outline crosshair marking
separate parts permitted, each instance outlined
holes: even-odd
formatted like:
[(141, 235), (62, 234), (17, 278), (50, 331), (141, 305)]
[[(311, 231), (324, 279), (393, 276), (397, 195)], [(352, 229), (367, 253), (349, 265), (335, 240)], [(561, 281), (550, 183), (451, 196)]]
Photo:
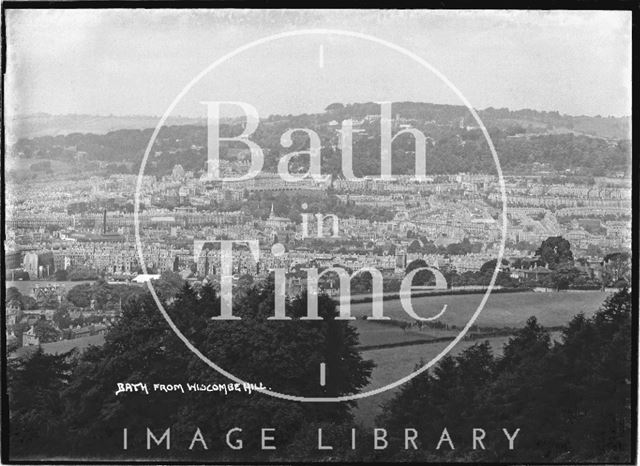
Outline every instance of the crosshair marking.
[(322, 43), (319, 47), (319, 66), (320, 68), (324, 68), (324, 47)]
[[(373, 36), (350, 31), (327, 29), (311, 29), (305, 30), (289, 31), (266, 37), (247, 44), (225, 55), (212, 63), (187, 84), (171, 103), (156, 126), (145, 151), (138, 174), (134, 200), (134, 229), (136, 241), (136, 248), (144, 274), (148, 271), (142, 249), (142, 241), (140, 237), (140, 201), (143, 175), (150, 153), (162, 127), (171, 113), (181, 100), (206, 74), (237, 55), (260, 45), (285, 38), (306, 35), (323, 35), (327, 34), (359, 38), (382, 45), (410, 58), (423, 67), (434, 74), (450, 88), (462, 101), (480, 127), (485, 138), (496, 166), (502, 199), (502, 212), (501, 241), (496, 264), (500, 264), (505, 252), (507, 225), (507, 204), (505, 184), (497, 153), (486, 128), (476, 111), (460, 91), (437, 69), (411, 51)], [(500, 268), (496, 266), (488, 287), (477, 309), (460, 333), (437, 355), (424, 365), (408, 375), (390, 384), (365, 392), (337, 397), (313, 397), (295, 396), (266, 389), (261, 392), (280, 399), (303, 402), (324, 402), (349, 401), (368, 397), (397, 387), (426, 371), (439, 361), (459, 343), (474, 323), (483, 309), (495, 284)], [(187, 347), (192, 352), (210, 367), (226, 377), (238, 383), (246, 382), (220, 367), (198, 350), (176, 326), (161, 302), (151, 281), (147, 281), (147, 286), (161, 314), (176, 335)]]
[(321, 386), (325, 386), (326, 382), (326, 367), (325, 363), (321, 363), (320, 366), (320, 384)]

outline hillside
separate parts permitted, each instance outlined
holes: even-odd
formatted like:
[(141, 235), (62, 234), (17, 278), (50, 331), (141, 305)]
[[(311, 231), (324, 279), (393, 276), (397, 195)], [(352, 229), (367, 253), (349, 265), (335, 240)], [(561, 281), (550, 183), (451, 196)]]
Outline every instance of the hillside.
[[(518, 128), (530, 133), (546, 133), (553, 134), (570, 133), (617, 140), (630, 138), (630, 117), (577, 116), (565, 115), (555, 111), (541, 111), (528, 109), (512, 110), (505, 108), (489, 108), (477, 111), (486, 126), (501, 129)], [(459, 105), (451, 105), (427, 103), (403, 102), (393, 103), (393, 115), (399, 114), (403, 118), (442, 122), (462, 121), (465, 126), (476, 126), (477, 124), (466, 107)], [(326, 107), (328, 111), (337, 117), (343, 117), (349, 115), (360, 117), (378, 112), (378, 105), (372, 102), (342, 105), (337, 102)]]
[[(46, 136), (66, 135), (73, 133), (84, 133), (103, 134), (120, 129), (142, 129), (156, 127), (160, 117), (152, 116), (107, 116), (85, 115), (51, 115), (43, 113), (12, 118), (7, 126), (7, 142), (11, 144), (22, 138), (32, 138)], [(167, 125), (205, 124), (204, 120), (194, 118), (172, 117), (168, 119)]]
[[(599, 176), (627, 171), (630, 167), (631, 153), (630, 141), (591, 134), (623, 134), (627, 121), (622, 118), (574, 117), (554, 113), (528, 110), (487, 109), (479, 112), (498, 152), (503, 170), (518, 172), (560, 172), (583, 176)], [(137, 173), (144, 152), (157, 121), (154, 117), (103, 117), (73, 116), (61, 118), (42, 116), (20, 120), (17, 128), (24, 132), (56, 132), (60, 134), (21, 139), (8, 147), (8, 174), (19, 178), (55, 169), (55, 162), (83, 163), (79, 171), (86, 172), (104, 169), (112, 173)], [(353, 163), (355, 176), (373, 176), (380, 173), (380, 123), (375, 117), (381, 110), (376, 103), (330, 104), (324, 113), (280, 116), (273, 115), (263, 120), (250, 138), (265, 150), (264, 170), (274, 172), (281, 155), (296, 150), (302, 150), (309, 145), (305, 138), (296, 136), (291, 149), (283, 149), (279, 137), (291, 128), (311, 128), (325, 143), (322, 154), (324, 173), (341, 176), (341, 151), (337, 148), (339, 121), (353, 118), (360, 134), (354, 144)], [(401, 102), (393, 104), (392, 113), (398, 123), (418, 129), (429, 138), (429, 173), (446, 174), (464, 172), (493, 173), (495, 166), (482, 133), (466, 107), (425, 103)], [(170, 119), (160, 132), (153, 148), (154, 156), (146, 169), (148, 174), (167, 175), (177, 163), (197, 174), (205, 167), (207, 133), (205, 122), (194, 119)], [(401, 137), (393, 145), (393, 174), (409, 174), (414, 172), (415, 148), (413, 138)], [(220, 134), (224, 137), (239, 135), (244, 127), (237, 119), (227, 119), (220, 124)], [(232, 164), (244, 155), (235, 148), (223, 145), (220, 156)], [(86, 133), (79, 129), (93, 127), (102, 131), (117, 125), (128, 125), (126, 129)]]
[[(549, 133), (553, 134), (566, 133), (580, 134), (615, 140), (630, 138), (630, 117), (577, 116), (563, 115), (556, 111), (540, 111), (527, 109), (517, 110), (489, 108), (477, 111), (486, 125), (501, 129), (519, 127), (529, 132)], [(74, 133), (84, 133), (103, 134), (120, 129), (141, 129), (154, 128), (160, 117), (139, 115), (122, 116), (70, 115), (52, 115), (40, 113), (31, 115), (16, 117), (10, 120), (7, 133), (11, 136), (10, 144), (22, 138), (64, 135)], [(475, 126), (475, 122), (465, 106), (426, 103), (400, 102), (394, 104), (393, 111), (405, 118), (451, 122), (462, 119), (465, 125)], [(347, 105), (332, 104), (326, 108), (335, 110), (327, 113), (337, 117), (343, 116), (362, 117), (379, 111), (376, 103), (356, 103)], [(205, 125), (204, 118), (170, 117), (165, 125)], [(274, 115), (268, 120), (276, 120), (286, 117)]]

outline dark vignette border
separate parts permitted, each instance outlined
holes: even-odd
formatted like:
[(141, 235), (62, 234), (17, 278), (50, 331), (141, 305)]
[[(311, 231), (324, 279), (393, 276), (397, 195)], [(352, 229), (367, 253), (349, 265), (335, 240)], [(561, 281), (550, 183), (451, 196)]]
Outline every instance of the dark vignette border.
[[(17, 9), (122, 9), (137, 8), (152, 9), (266, 8), (301, 8), (291, 2), (280, 0), (113, 0), (57, 0), (53, 1), (33, 0), (2, 1), (0, 16), (2, 83), (2, 92), (4, 92), (6, 65), (6, 10)], [(3, 245), (0, 255), (2, 262), (1, 266), (2, 286), (0, 292), (2, 303), (0, 342), (0, 388), (1, 392), (0, 435), (0, 460), (2, 464), (59, 464), (63, 465), (96, 464), (130, 465), (155, 464), (175, 465), (190, 464), (308, 464), (313, 462), (228, 462), (220, 463), (197, 460), (193, 461), (162, 461), (140, 460), (136, 461), (98, 460), (11, 460), (9, 452), (9, 405), (6, 376), (7, 367), (6, 350), (6, 317), (5, 306), (6, 290), (4, 284), (6, 277), (4, 242), (5, 238), (4, 220), (0, 235)], [(619, 464), (638, 464), (638, 444), (632, 440), (638, 438), (638, 350), (639, 300), (638, 285), (640, 281), (639, 261), (640, 241), (640, 216), (634, 214), (640, 206), (640, 160), (632, 149), (632, 321), (635, 330), (632, 334), (632, 360), (635, 366), (632, 370), (632, 409), (635, 422), (632, 426), (631, 456), (632, 462)], [(328, 8), (409, 9), (505, 9), (505, 4), (494, 0), (483, 0), (482, 5), (468, 0), (443, 0), (424, 2), (405, 0), (396, 0), (391, 4), (384, 4), (378, 0), (352, 0), (348, 2), (332, 0), (306, 0), (304, 7)], [(607, 2), (603, 0), (528, 0), (509, 4), (508, 9), (623, 10), (632, 11), (632, 61), (634, 47), (638, 42), (638, 22), (640, 14), (640, 3), (629, 0), (616, 0)], [(5, 210), (5, 104), (2, 98), (2, 124), (0, 128), (1, 179), (2, 191), (0, 201), (3, 220)], [(638, 109), (638, 94), (632, 89), (632, 140), (640, 140)], [(640, 80), (637, 66), (632, 66), (632, 83)], [(514, 464), (540, 465), (548, 463), (515, 463)], [(593, 463), (564, 463), (574, 465)], [(342, 464), (363, 464), (354, 462)]]

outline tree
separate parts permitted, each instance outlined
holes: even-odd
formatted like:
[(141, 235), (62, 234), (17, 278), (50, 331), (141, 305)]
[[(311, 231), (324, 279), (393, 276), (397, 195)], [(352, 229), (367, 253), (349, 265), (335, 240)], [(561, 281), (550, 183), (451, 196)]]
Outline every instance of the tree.
[(96, 310), (100, 310), (113, 309), (119, 301), (119, 297), (115, 291), (112, 285), (108, 284), (104, 279), (99, 279), (90, 286), (90, 294), (91, 300)]
[[(433, 273), (429, 270), (422, 270), (417, 272), (412, 281), (412, 286), (424, 286), (435, 280)], [(407, 265), (405, 272), (406, 275), (418, 268), (427, 267), (427, 265), (425, 261), (421, 259), (416, 259)]]
[(70, 289), (67, 294), (67, 300), (72, 303), (77, 307), (86, 308), (90, 306), (91, 302), (91, 285), (88, 283), (82, 283), (84, 284), (77, 285)]
[(59, 427), (65, 412), (65, 404), (62, 396), (69, 381), (69, 376), (73, 363), (70, 353), (58, 355), (45, 355), (40, 347), (32, 355), (20, 358), (10, 358), (7, 363), (7, 384), (9, 400), (9, 422), (12, 430), (9, 439), (12, 458), (25, 457), (39, 451), (55, 452), (63, 455), (68, 453), (68, 435)]
[[(492, 275), (496, 267), (497, 261), (497, 259), (493, 259), (486, 262), (482, 265), (480, 269), (480, 273), (484, 275), (488, 275), (486, 274)], [(501, 259), (503, 260), (501, 262), (503, 266), (508, 266), (509, 262), (505, 259)]]
[(453, 255), (464, 255), (469, 253), (473, 251), (473, 246), (470, 242), (468, 238), (464, 238), (462, 242), (458, 243), (454, 243), (447, 245), (446, 250), (448, 254)]
[(578, 282), (579, 278), (585, 276), (582, 272), (572, 265), (568, 263), (562, 263), (550, 276), (550, 278), (554, 288), (558, 291), (568, 289), (572, 285)]
[(254, 282), (253, 276), (249, 274), (242, 274), (244, 275), (240, 276), (237, 282), (236, 286), (240, 287), (241, 288), (247, 288), (251, 286)]
[[(494, 373), (495, 361), (488, 342), (474, 344), (456, 357), (447, 355), (436, 365), (432, 373), (424, 373), (404, 384), (396, 396), (383, 405), (383, 412), (376, 421), (376, 425), (385, 427), (391, 437), (389, 441), (390, 448), (386, 454), (397, 460), (403, 459), (415, 462), (427, 461), (438, 462), (438, 457), (430, 457), (426, 450), (415, 452), (407, 458), (407, 452), (400, 449), (403, 444), (402, 434), (408, 425), (420, 432), (421, 438), (438, 439), (442, 431), (442, 426), (446, 426), (450, 433), (461, 432), (465, 425), (474, 425), (485, 420), (477, 419), (473, 409), (480, 402), (475, 398), (479, 388), (490, 382)], [(424, 365), (422, 360), (419, 366)]]
[(42, 318), (34, 324), (34, 331), (39, 340), (41, 344), (51, 342), (58, 341), (60, 335), (58, 331), (53, 327), (51, 323), (46, 320)]
[(160, 274), (159, 279), (152, 281), (158, 295), (165, 299), (169, 299), (173, 297), (181, 290), (184, 285), (185, 281), (178, 273), (167, 270)]
[(38, 308), (38, 304), (36, 300), (31, 296), (26, 295), (22, 295), (18, 288), (14, 287), (7, 288), (6, 302), (8, 303), (14, 300), (19, 301), (23, 310), (33, 310)]
[[(169, 328), (150, 295), (146, 293), (125, 305), (122, 317), (107, 334), (104, 347), (87, 350), (76, 367), (64, 395), (65, 411), (59, 428), (72, 433), (65, 444), (79, 454), (108, 455), (121, 448), (122, 426), (126, 425), (130, 432), (144, 432), (147, 426), (172, 425), (171, 442), (188, 444), (193, 436), (194, 425), (206, 425), (210, 435), (223, 438), (230, 425), (242, 419), (247, 432), (259, 434), (259, 427), (272, 425), (278, 429), (281, 450), (310, 424), (327, 422), (352, 423), (351, 403), (292, 403), (270, 397), (231, 391), (227, 396), (207, 392), (183, 394), (160, 393), (115, 395), (114, 388), (118, 382), (158, 381), (176, 383), (229, 384), (229, 380), (207, 366), (186, 347)], [(266, 318), (274, 314), (274, 285), (271, 279), (234, 296), (234, 315), (241, 317), (242, 321), (223, 321), (210, 319), (220, 313), (220, 301), (211, 285), (205, 285), (197, 292), (185, 283), (166, 308), (175, 324), (198, 349), (222, 367), (246, 381), (263, 385), (275, 391), (307, 396), (339, 396), (357, 392), (368, 383), (373, 364), (363, 360), (356, 348), (358, 341), (356, 330), (347, 322), (334, 319), (338, 314), (335, 302), (324, 294), (319, 296), (319, 314), (327, 320), (302, 322), (298, 319), (307, 313), (307, 297), (300, 297), (287, 303), (286, 311), (293, 321), (271, 321)], [(241, 458), (264, 457), (259, 435), (245, 435)], [(147, 450), (143, 441), (129, 446), (130, 453), (141, 457), (158, 454)], [(324, 362), (329, 368), (325, 386), (318, 384), (318, 366)], [(215, 396), (225, 396), (221, 402), (212, 401)], [(172, 455), (179, 456), (179, 451), (172, 451)], [(310, 443), (307, 449), (315, 450)]]
[(418, 240), (414, 240), (408, 245), (407, 249), (407, 253), (419, 253), (422, 249), (420, 242)]
[(366, 270), (354, 276), (351, 280), (351, 287), (352, 293), (357, 294), (363, 294), (371, 291), (373, 284), (373, 278), (370, 272)]
[(617, 252), (615, 253), (607, 254), (603, 260), (604, 273), (608, 283), (614, 283), (620, 280), (629, 281), (631, 270), (631, 258), (629, 253), (623, 252)]
[(340, 103), (333, 103), (329, 105), (325, 108), (326, 113), (327, 112), (338, 113), (343, 111), (344, 109), (344, 104)]
[(18, 288), (11, 286), (13, 287), (9, 287), (6, 291), (6, 302), (10, 302), (11, 301), (16, 300), (21, 302), (23, 296), (22, 295)]
[(565, 377), (556, 379), (562, 383), (556, 389), (561, 398), (559, 402), (566, 414), (567, 419), (564, 437), (570, 437), (573, 451), (583, 451), (586, 457), (603, 457), (603, 452), (609, 452), (610, 463), (627, 461), (631, 438), (630, 433), (632, 422), (630, 409), (633, 386), (630, 382), (632, 361), (632, 314), (631, 295), (626, 288), (607, 298), (597, 313), (589, 320), (581, 313), (570, 322), (554, 355), (555, 371)]
[(525, 361), (528, 363), (533, 363), (540, 360), (549, 350), (551, 341), (548, 331), (540, 325), (535, 317), (530, 317), (523, 328), (517, 332), (514, 337), (509, 339), (508, 343), (504, 346), (503, 356), (498, 363), (498, 368), (505, 369), (513, 368), (520, 365)]
[[(633, 421), (632, 400), (632, 303), (629, 291), (624, 289), (608, 298), (591, 319), (579, 314), (572, 319), (562, 333), (561, 341), (553, 345), (548, 331), (532, 318), (508, 340), (501, 357), (494, 358), (489, 349), (476, 344), (457, 357), (445, 356), (430, 373), (423, 373), (404, 384), (396, 396), (386, 403), (375, 425), (401, 433), (389, 440), (390, 446), (378, 459), (442, 462), (459, 461), (515, 463), (524, 462), (563, 462), (623, 463), (631, 461)], [(495, 443), (482, 452), (456, 446), (456, 451), (430, 453), (426, 450), (408, 452), (392, 447), (395, 439), (402, 446), (402, 427), (411, 426), (430, 438), (439, 438), (442, 425), (446, 427), (452, 436), (463, 435), (480, 423), (487, 432), (506, 428), (528, 434), (517, 437), (515, 450), (508, 450), (506, 444)]]
[(65, 329), (69, 328), (71, 324), (71, 320), (69, 312), (67, 306), (63, 306), (58, 309), (55, 312), (52, 319), (59, 329)]
[(555, 237), (550, 237), (543, 241), (536, 253), (542, 266), (548, 265), (550, 269), (555, 270), (560, 264), (571, 263), (573, 262), (573, 254), (571, 251), (569, 241), (559, 236)]
[(38, 305), (36, 299), (31, 296), (23, 296), (22, 299), (23, 310), (34, 310), (38, 308)]

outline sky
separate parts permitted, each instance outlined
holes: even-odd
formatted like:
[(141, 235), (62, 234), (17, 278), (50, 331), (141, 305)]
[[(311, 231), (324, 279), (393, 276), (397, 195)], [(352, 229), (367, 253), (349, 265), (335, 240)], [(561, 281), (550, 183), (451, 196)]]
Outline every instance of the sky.
[(573, 115), (623, 116), (631, 113), (631, 12), (594, 11), (517, 11), (263, 10), (216, 10), (75, 9), (71, 10), (7, 10), (7, 69), (5, 81), (6, 111), (9, 117), (34, 113), (112, 115), (163, 115), (177, 96), (185, 91), (170, 115), (205, 117), (205, 101), (244, 101), (255, 107), (261, 116), (320, 112), (331, 102), (396, 101), (408, 100), (463, 105), (459, 95), (433, 72), (406, 55), (381, 43), (354, 37), (323, 32), (272, 39), (238, 53), (202, 76), (191, 88), (184, 88), (200, 73), (222, 57), (253, 41), (289, 31), (328, 29), (367, 34), (415, 54), (444, 76), (475, 108), (499, 107), (551, 110)]

